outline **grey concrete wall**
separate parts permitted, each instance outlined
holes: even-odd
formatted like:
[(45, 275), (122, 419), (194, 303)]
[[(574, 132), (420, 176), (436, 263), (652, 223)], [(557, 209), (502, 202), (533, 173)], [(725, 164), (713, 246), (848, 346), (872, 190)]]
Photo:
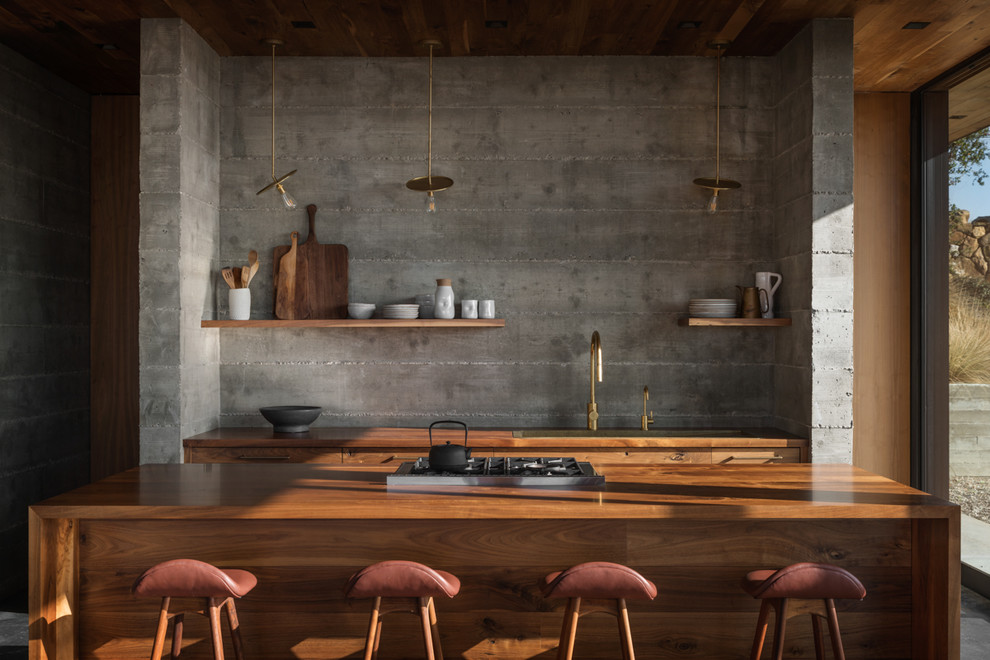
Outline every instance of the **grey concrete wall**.
[(0, 45), (0, 287), (0, 530), (0, 597), (26, 586), (26, 571), (15, 568), (27, 566), (27, 507), (32, 503), (87, 482), (89, 471), (89, 142), (90, 96)]
[(954, 477), (961, 476), (973, 476), (990, 477), (990, 384), (949, 384), (949, 409), (950, 475)]
[(784, 283), (779, 291), (782, 314), (793, 319), (792, 331), (780, 334), (775, 357), (775, 412), (779, 427), (811, 438), (813, 460), (821, 462), (852, 462), (853, 214), (852, 210), (853, 136), (852, 20), (812, 21), (776, 58), (775, 154), (773, 159), (775, 244)]
[(206, 311), (214, 309), (219, 227), (219, 56), (186, 24), (177, 19), (142, 20), (140, 202), (142, 223), (140, 241), (140, 397), (141, 463), (181, 461), (181, 438), (216, 427), (220, 405), (218, 360), (219, 346), (217, 332), (198, 327)]
[[(212, 334), (188, 324), (176, 335), (203, 347), (204, 379), (169, 387), (156, 400), (164, 407), (187, 396), (217, 402), (202, 383), (217, 382), (221, 425), (263, 425), (258, 406), (294, 403), (317, 404), (327, 409), (317, 425), (419, 425), (448, 415), (486, 426), (584, 425), (591, 331), (603, 333), (606, 380), (597, 388), (603, 427), (637, 425), (643, 385), (649, 385), (659, 426), (777, 426), (813, 437), (816, 461), (851, 458), (851, 311), (852, 35), (849, 21), (818, 21), (775, 58), (726, 58), (723, 71), (722, 175), (742, 181), (743, 189), (724, 194), (718, 215), (703, 213), (707, 194), (690, 181), (713, 173), (713, 86), (713, 58), (436, 58), (433, 172), (454, 178), (454, 188), (438, 194), (438, 214), (424, 213), (424, 196), (405, 189), (405, 180), (425, 173), (427, 59), (278, 58), (277, 172), (300, 171), (286, 183), (301, 208), (284, 212), (275, 194), (254, 195), (270, 178), (270, 58), (225, 58), (220, 62), (219, 155), (219, 266), (244, 264), (252, 247), (262, 255), (262, 268), (252, 287), (253, 318), (272, 317), (271, 253), (294, 229), (306, 234), (305, 204), (319, 205), (317, 232), (321, 243), (340, 242), (350, 247), (350, 299), (383, 305), (433, 290), (435, 277), (452, 277), (457, 298), (494, 298), (505, 329), (224, 330), (220, 334), (218, 381), (212, 381)], [(733, 296), (736, 284), (751, 284), (755, 270), (784, 272), (779, 308), (796, 323), (787, 329), (685, 328), (676, 325), (690, 298)], [(212, 274), (182, 270), (181, 279), (214, 284), (213, 293), (164, 310), (225, 318), (227, 289)], [(190, 411), (168, 412), (170, 429), (146, 455), (174, 460), (180, 449), (174, 431)], [(175, 214), (143, 209), (145, 231)], [(144, 267), (143, 271), (179, 283), (179, 272)], [(148, 42), (149, 56), (176, 44)], [(151, 166), (164, 154), (144, 147)], [(183, 170), (173, 149), (166, 166)]]
[(754, 272), (773, 267), (772, 236), (773, 61), (730, 58), (724, 63), (722, 173), (745, 182), (742, 190), (723, 195), (723, 210), (713, 218), (702, 211), (708, 196), (691, 179), (714, 174), (714, 60), (710, 58), (439, 58), (435, 59), (434, 172), (454, 178), (454, 187), (439, 194), (436, 216), (425, 214), (425, 196), (405, 189), (404, 181), (425, 173), (427, 59), (278, 58), (277, 172), (300, 169), (286, 184), (301, 204), (295, 213), (281, 210), (276, 195), (256, 196), (270, 170), (270, 59), (225, 57), (222, 70), (221, 265), (245, 264), (248, 249), (257, 248), (264, 261), (252, 293), (254, 317), (272, 317), (271, 253), (295, 229), (307, 235), (304, 204), (318, 205), (318, 239), (346, 244), (350, 251), (350, 299), (380, 304), (401, 301), (435, 288), (435, 277), (452, 277), (456, 298), (492, 298), (507, 327), (499, 330), (224, 330), (221, 334), (222, 424), (263, 425), (258, 406), (307, 402), (327, 409), (319, 425), (417, 424), (452, 415), (473, 425), (584, 425), (589, 385), (589, 339), (599, 329), (604, 343), (605, 380), (597, 389), (603, 426), (638, 426), (643, 386), (649, 384), (658, 425), (763, 425), (772, 421), (774, 330), (679, 328), (690, 297), (735, 297), (735, 284), (752, 284)]

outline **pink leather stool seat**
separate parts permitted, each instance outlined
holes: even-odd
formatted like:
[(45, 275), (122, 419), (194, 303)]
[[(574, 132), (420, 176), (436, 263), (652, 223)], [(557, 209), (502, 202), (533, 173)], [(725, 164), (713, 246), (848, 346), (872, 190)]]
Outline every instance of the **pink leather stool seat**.
[(246, 570), (232, 569), (222, 570), (208, 563), (192, 559), (176, 559), (157, 564), (143, 572), (135, 581), (131, 591), (137, 597), (158, 597), (162, 599), (151, 659), (157, 660), (161, 657), (170, 619), (173, 623), (171, 655), (173, 659), (178, 658), (182, 650), (182, 637), (185, 609), (172, 607), (172, 598), (192, 598), (203, 601), (190, 610), (209, 617), (214, 660), (223, 660), (224, 656), (220, 618), (220, 609), (226, 610), (234, 655), (239, 660), (243, 658), (242, 644), (234, 600), (247, 594), (257, 585), (257, 578)]
[(410, 561), (392, 560), (377, 563), (363, 569), (351, 576), (345, 588), (345, 593), (349, 598), (388, 597), (455, 597), (460, 590), (460, 580), (448, 572), (435, 570), (423, 564)]
[[(558, 660), (570, 660), (573, 655), (578, 620), (580, 616), (594, 612), (602, 612), (615, 616), (619, 624), (622, 659), (634, 660), (634, 652), (625, 599), (652, 600), (658, 595), (656, 585), (636, 571), (624, 565), (608, 562), (588, 562), (546, 575), (540, 583), (540, 589), (544, 596), (550, 598), (559, 597), (568, 599), (558, 647)], [(582, 608), (582, 599), (593, 599), (609, 601), (605, 604)]]
[(835, 607), (833, 599), (847, 599), (862, 600), (866, 595), (866, 589), (852, 573), (840, 567), (824, 563), (801, 562), (776, 570), (757, 570), (747, 573), (741, 581), (742, 589), (762, 602), (750, 659), (759, 660), (766, 635), (770, 610), (775, 611), (775, 631), (772, 655), (775, 660), (783, 658), (783, 643), (788, 615), (787, 608), (789, 599), (821, 601), (819, 609), (810, 611), (814, 636), (816, 660), (824, 660), (824, 647), (820, 626), (820, 618), (827, 621), (834, 655), (837, 660), (845, 660)]
[(547, 575), (541, 585), (541, 591), (545, 597), (623, 599), (634, 599), (653, 600), (657, 594), (656, 585), (635, 571), (623, 565), (607, 562), (587, 562)]
[(222, 570), (210, 564), (192, 559), (177, 559), (160, 563), (150, 568), (137, 578), (132, 588), (132, 593), (137, 596), (174, 597), (243, 597), (257, 585), (257, 578), (248, 571), (237, 569)]
[[(343, 589), (348, 598), (374, 598), (365, 646), (364, 660), (372, 660), (377, 657), (382, 627), (382, 616), (392, 612), (405, 612), (417, 615), (421, 618), (425, 655), (428, 660), (443, 660), (442, 648), (437, 623), (434, 598), (440, 596), (451, 598), (457, 595), (461, 585), (457, 577), (445, 571), (433, 569), (418, 562), (399, 560), (389, 560), (367, 566), (351, 576)], [(383, 604), (385, 598), (391, 599), (390, 603)]]

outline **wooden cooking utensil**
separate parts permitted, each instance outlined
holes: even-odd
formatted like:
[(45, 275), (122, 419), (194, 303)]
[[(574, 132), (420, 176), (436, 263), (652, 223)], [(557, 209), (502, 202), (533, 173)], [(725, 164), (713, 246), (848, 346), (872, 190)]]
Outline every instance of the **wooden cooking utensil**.
[(241, 288), (247, 288), (249, 284), (250, 278), (250, 266), (242, 267), (241, 274)]
[(221, 273), (224, 280), (230, 288), (237, 288), (236, 283), (234, 279), (232, 269), (228, 267), (221, 269)]
[(233, 267), (232, 271), (234, 283), (234, 288), (241, 288), (241, 282), (242, 272), (241, 274), (242, 268), (240, 267)]
[(257, 258), (257, 252), (253, 249), (249, 255), (250, 267), (248, 278), (248, 286), (254, 277), (259, 269), (260, 263)]

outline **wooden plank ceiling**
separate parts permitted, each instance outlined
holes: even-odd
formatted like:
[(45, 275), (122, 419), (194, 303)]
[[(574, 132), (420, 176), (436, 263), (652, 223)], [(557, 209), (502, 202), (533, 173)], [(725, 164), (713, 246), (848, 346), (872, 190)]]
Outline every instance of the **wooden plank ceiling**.
[[(706, 44), (715, 37), (733, 40), (729, 56), (767, 56), (775, 54), (813, 17), (853, 17), (855, 33), (855, 84), (857, 91), (911, 91), (958, 63), (990, 47), (990, 0), (272, 0), (5, 0), (0, 3), (0, 42), (93, 94), (133, 94), (138, 92), (140, 18), (182, 17), (222, 56), (268, 54), (263, 38), (277, 37), (286, 41), (282, 56), (398, 57), (424, 55), (418, 43), (427, 38), (442, 40), (446, 47), (437, 56), (552, 55), (712, 55)], [(910, 22), (929, 23), (924, 29), (903, 29)]]

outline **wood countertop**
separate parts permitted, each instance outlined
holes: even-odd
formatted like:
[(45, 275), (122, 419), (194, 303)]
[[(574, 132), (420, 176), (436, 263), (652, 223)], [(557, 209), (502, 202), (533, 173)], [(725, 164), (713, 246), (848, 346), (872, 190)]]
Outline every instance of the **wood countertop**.
[(946, 518), (958, 520), (959, 506), (849, 465), (813, 464), (768, 465), (600, 466), (607, 482), (601, 489), (464, 486), (425, 487), (405, 489), (387, 488), (385, 478), (395, 467), (365, 465), (287, 464), (165, 464), (141, 466), (31, 506), (32, 513), (42, 518), (159, 519), (394, 519), (689, 519), (693, 520), (786, 519), (863, 519)]
[[(586, 431), (578, 429), (569, 437), (559, 435), (564, 429), (469, 428), (468, 442), (471, 447), (527, 447), (540, 448), (567, 447), (654, 447), (705, 448), (729, 446), (740, 447), (803, 447), (808, 444), (806, 439), (772, 428), (755, 428), (739, 429), (739, 434), (726, 435), (726, 429), (696, 429), (670, 428), (670, 436), (664, 436), (664, 428), (652, 428), (648, 437), (637, 429), (628, 429), (628, 435), (613, 435), (620, 429), (606, 429), (607, 435), (586, 435)], [(381, 447), (416, 448), (429, 446), (428, 430), (424, 428), (352, 427), (312, 427), (308, 432), (296, 434), (276, 433), (269, 427), (227, 427), (216, 429), (184, 439), (185, 448), (200, 447), (309, 447), (376, 448)], [(435, 428), (433, 432), (434, 441), (463, 442), (464, 431), (454, 428)], [(538, 437), (539, 432), (553, 433), (555, 437)], [(517, 432), (525, 432), (528, 437), (515, 437)], [(690, 437), (678, 435), (686, 432), (694, 434)]]

